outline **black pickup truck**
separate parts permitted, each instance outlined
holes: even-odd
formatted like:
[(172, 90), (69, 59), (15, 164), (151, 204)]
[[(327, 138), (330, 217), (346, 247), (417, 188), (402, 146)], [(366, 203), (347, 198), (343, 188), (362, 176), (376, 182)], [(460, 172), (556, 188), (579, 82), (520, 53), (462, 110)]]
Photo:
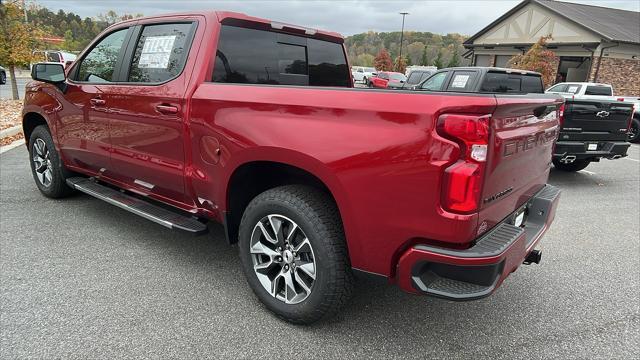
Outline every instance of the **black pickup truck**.
[(627, 156), (627, 150), (630, 145), (628, 141), (628, 133), (633, 111), (633, 104), (614, 100), (590, 99), (580, 99), (566, 98), (562, 113), (560, 117), (560, 133), (555, 148), (553, 159), (553, 164), (557, 169), (565, 171), (578, 171), (585, 168), (592, 162), (596, 162), (603, 158), (612, 160)]
[[(578, 99), (562, 94), (565, 99), (561, 116), (561, 126), (552, 161), (556, 169), (564, 171), (579, 171), (602, 158), (613, 159), (625, 157), (629, 147), (628, 136), (633, 110), (633, 103), (602, 99)], [(539, 73), (519, 70), (489, 67), (460, 67), (440, 69), (416, 87), (416, 91), (435, 91), (471, 93), (504, 93), (511, 94), (544, 93), (543, 82)]]

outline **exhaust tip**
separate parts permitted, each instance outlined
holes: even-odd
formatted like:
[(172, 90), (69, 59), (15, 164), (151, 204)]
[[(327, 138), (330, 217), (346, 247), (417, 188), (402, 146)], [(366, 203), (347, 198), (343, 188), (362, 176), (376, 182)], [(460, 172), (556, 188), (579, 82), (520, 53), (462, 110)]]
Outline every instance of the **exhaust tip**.
[(523, 262), (525, 265), (529, 265), (533, 263), (538, 264), (539, 264), (541, 260), (542, 252), (541, 250), (532, 250), (527, 256)]

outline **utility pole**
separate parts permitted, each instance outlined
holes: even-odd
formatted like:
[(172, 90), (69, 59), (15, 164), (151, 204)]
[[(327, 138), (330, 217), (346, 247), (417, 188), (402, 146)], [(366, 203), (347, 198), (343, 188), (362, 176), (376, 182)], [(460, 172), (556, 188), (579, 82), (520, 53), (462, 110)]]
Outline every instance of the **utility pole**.
[(398, 14), (402, 15), (402, 26), (401, 31), (400, 48), (398, 60), (399, 62), (402, 61), (402, 54), (403, 40), (404, 26), (405, 20), (405, 16), (409, 14), (408, 12), (401, 12)]

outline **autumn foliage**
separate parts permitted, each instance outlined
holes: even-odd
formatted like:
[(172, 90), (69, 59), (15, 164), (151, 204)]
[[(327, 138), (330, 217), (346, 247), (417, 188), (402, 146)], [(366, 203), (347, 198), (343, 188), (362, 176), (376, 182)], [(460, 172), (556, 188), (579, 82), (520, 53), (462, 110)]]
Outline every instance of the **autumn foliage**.
[(407, 65), (406, 59), (404, 57), (400, 58), (401, 57), (396, 57), (395, 63), (394, 66), (394, 71), (401, 73), (405, 73), (405, 72)]
[(546, 87), (554, 83), (555, 79), (554, 76), (558, 62), (558, 58), (553, 51), (546, 49), (546, 44), (551, 39), (550, 35), (546, 37), (541, 37), (525, 54), (512, 57), (509, 61), (509, 67), (515, 69), (527, 70), (541, 73), (544, 85)]
[(392, 71), (393, 67), (393, 65), (391, 57), (389, 53), (386, 49), (382, 48), (378, 53), (374, 59), (374, 67), (379, 71)]

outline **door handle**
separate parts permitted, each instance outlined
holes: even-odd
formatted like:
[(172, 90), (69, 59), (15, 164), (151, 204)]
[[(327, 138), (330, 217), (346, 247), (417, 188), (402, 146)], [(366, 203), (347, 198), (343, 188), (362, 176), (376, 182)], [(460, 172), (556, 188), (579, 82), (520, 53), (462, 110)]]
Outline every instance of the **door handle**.
[(160, 104), (162, 105), (157, 105), (156, 108), (157, 111), (163, 114), (177, 114), (179, 110), (177, 106)]
[(100, 106), (105, 105), (106, 101), (99, 98), (92, 98), (91, 100), (90, 98), (90, 103), (95, 106)]

